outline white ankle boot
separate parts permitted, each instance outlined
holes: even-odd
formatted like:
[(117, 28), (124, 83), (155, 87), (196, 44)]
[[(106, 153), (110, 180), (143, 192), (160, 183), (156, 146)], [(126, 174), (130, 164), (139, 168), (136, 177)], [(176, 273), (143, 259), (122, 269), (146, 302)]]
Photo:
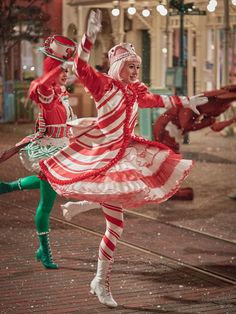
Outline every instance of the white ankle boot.
[(77, 215), (83, 212), (85, 212), (95, 208), (99, 208), (100, 206), (100, 204), (99, 203), (84, 201), (80, 201), (78, 202), (68, 202), (65, 204), (61, 205), (61, 206), (63, 213), (64, 218), (68, 221), (71, 221), (72, 218)]
[(95, 277), (92, 281), (90, 285), (91, 290), (90, 291), (91, 294), (97, 295), (98, 298), (100, 302), (101, 303), (108, 306), (109, 307), (117, 307), (117, 303), (113, 298), (109, 288), (109, 269), (111, 265), (110, 265), (112, 261), (102, 260), (98, 260), (97, 271), (97, 273)]

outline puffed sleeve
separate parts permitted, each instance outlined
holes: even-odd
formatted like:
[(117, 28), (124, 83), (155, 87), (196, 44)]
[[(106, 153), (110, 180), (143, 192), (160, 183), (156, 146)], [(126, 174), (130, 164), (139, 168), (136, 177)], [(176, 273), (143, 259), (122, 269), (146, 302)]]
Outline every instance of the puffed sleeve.
[(77, 55), (74, 62), (75, 72), (78, 77), (80, 81), (89, 91), (92, 95), (95, 100), (96, 101), (100, 100), (107, 90), (111, 88), (112, 83), (112, 79), (107, 75), (96, 70), (91, 66), (87, 62), (89, 58), (91, 49), (92, 48), (92, 44), (89, 40), (86, 35), (84, 35), (79, 46), (78, 50)]

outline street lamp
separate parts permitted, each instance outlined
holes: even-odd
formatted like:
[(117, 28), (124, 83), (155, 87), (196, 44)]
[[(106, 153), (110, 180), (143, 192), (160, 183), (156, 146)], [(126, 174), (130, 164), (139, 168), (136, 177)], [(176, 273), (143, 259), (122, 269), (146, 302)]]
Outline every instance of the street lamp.
[[(184, 95), (188, 92), (185, 89), (185, 81), (184, 70), (185, 66), (184, 61), (184, 16), (187, 15), (206, 15), (206, 11), (202, 11), (196, 8), (195, 7), (193, 2), (185, 4), (184, 5), (184, 0), (170, 0), (169, 3), (169, 7), (173, 9), (173, 11), (168, 13), (170, 16), (179, 15), (180, 17), (180, 43), (179, 60), (178, 64), (180, 72), (179, 75), (181, 75), (181, 87), (176, 90), (177, 95)], [(183, 143), (186, 144), (189, 142), (188, 135), (187, 133), (184, 137)]]
[(178, 64), (181, 69), (182, 75), (182, 85), (178, 92), (183, 95), (186, 94), (184, 86), (185, 86), (184, 77), (183, 72), (185, 64), (184, 63), (184, 16), (187, 15), (206, 15), (206, 11), (203, 11), (196, 8), (195, 7), (193, 2), (185, 4), (184, 5), (184, 0), (169, 0), (169, 7), (173, 9), (173, 11), (168, 13), (170, 16), (179, 15), (180, 17), (180, 43), (179, 60)]

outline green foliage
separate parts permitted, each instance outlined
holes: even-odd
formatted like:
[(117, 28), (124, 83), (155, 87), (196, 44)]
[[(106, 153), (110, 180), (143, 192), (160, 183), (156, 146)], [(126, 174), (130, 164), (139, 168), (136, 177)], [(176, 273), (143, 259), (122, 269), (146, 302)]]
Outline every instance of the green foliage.
[(40, 37), (45, 36), (49, 34), (49, 29), (46, 23), (50, 20), (50, 15), (46, 13), (42, 10), (43, 4), (48, 2), (48, 0), (43, 0), (39, 1), (35, 0), (24, 0), (20, 1), (14, 0), (2, 0), (0, 3), (0, 41), (4, 46), (5, 53), (9, 48), (13, 47), (16, 43), (22, 40), (26, 40), (34, 42), (38, 41)]

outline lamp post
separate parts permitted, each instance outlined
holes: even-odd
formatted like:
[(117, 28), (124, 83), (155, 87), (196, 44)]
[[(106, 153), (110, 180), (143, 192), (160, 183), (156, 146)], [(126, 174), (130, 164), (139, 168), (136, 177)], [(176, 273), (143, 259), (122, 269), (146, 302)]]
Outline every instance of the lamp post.
[[(173, 9), (174, 10), (169, 13), (170, 16), (179, 15), (180, 17), (180, 36), (179, 40), (180, 42), (179, 53), (178, 68), (179, 70), (176, 75), (181, 75), (181, 85), (182, 86), (175, 90), (178, 95), (185, 95), (187, 92), (185, 86), (186, 82), (185, 81), (185, 75), (184, 70), (185, 70), (184, 49), (184, 16), (187, 15), (206, 15), (206, 11), (203, 11), (198, 9), (194, 7), (194, 3), (193, 2), (185, 4), (184, 5), (184, 0), (169, 0), (169, 7)], [(184, 137), (183, 143), (186, 144), (189, 142), (188, 134), (187, 133)]]
[(177, 91), (178, 94), (186, 94), (185, 87), (184, 66), (185, 68), (184, 51), (184, 16), (187, 15), (206, 15), (206, 11), (203, 11), (198, 9), (194, 7), (194, 3), (193, 2), (185, 4), (184, 5), (184, 0), (169, 0), (169, 7), (174, 10), (172, 10), (169, 14), (171, 16), (179, 15), (180, 17), (180, 34), (179, 42), (180, 40), (179, 57), (178, 66), (179, 66), (181, 70), (182, 80), (181, 79), (182, 85)]

